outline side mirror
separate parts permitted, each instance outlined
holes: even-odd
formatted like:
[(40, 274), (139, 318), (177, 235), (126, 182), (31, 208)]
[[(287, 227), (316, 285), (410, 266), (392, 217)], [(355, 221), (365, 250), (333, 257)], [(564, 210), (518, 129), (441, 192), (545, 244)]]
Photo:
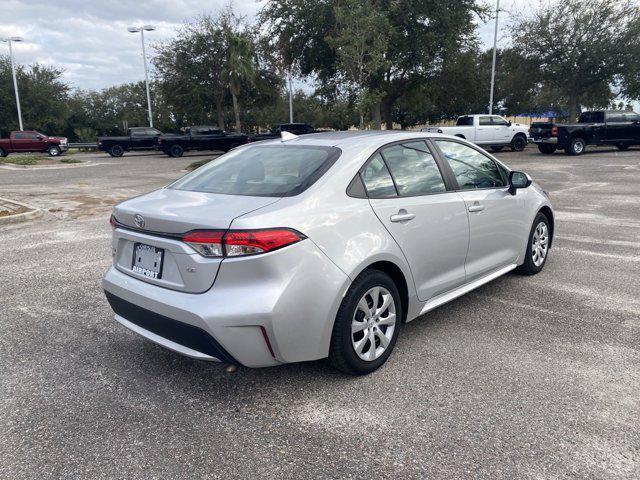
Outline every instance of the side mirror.
[(511, 127), (512, 125), (512, 121), (508, 121), (508, 126)]
[(44, 136), (40, 135), (37, 135), (37, 139), (41, 141), (44, 139)]
[(532, 180), (530, 176), (524, 172), (518, 171), (511, 171), (509, 174), (509, 192), (513, 195), (515, 195), (517, 189), (527, 188), (532, 184)]

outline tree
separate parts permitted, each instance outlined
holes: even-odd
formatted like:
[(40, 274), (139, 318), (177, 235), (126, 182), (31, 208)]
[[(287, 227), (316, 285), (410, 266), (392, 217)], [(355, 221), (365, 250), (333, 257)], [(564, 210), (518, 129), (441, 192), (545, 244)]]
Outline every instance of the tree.
[[(368, 87), (370, 91), (380, 93), (386, 128), (393, 128), (393, 108), (398, 99), (427, 82), (433, 81), (441, 70), (443, 62), (459, 53), (467, 46), (476, 42), (475, 16), (485, 14), (486, 9), (475, 0), (402, 0), (392, 1), (387, 0), (370, 2), (368, 16), (380, 15), (390, 27), (379, 35), (386, 37), (386, 50), (376, 53), (385, 65), (376, 75), (371, 76)], [(316, 2), (309, 2), (302, 0), (271, 0), (261, 11), (260, 17), (268, 36), (278, 43), (281, 38), (288, 38), (288, 57), (295, 59), (299, 70), (304, 75), (314, 75), (323, 83), (329, 83), (345, 75), (344, 64), (339, 61), (339, 54), (331, 39), (344, 37), (342, 31), (353, 22), (339, 22), (340, 10), (346, 3), (342, 0), (324, 0)]]
[(545, 90), (555, 98), (550, 102), (566, 106), (572, 121), (576, 119), (580, 105), (607, 106), (614, 95), (610, 88), (619, 76), (624, 73), (630, 45), (635, 45), (640, 35), (638, 7), (629, 0), (565, 0), (557, 3), (543, 3), (532, 17), (518, 21), (513, 25), (512, 34), (513, 44), (527, 62), (532, 62), (538, 66), (540, 90)]
[(232, 98), (236, 132), (241, 132), (240, 110), (238, 102), (238, 96), (241, 91), (243, 83), (252, 83), (255, 79), (257, 67), (257, 63), (253, 46), (249, 35), (245, 32), (233, 31), (231, 29), (227, 31), (228, 39), (228, 46), (225, 67), (229, 88)]
[[(59, 133), (64, 127), (69, 87), (61, 80), (62, 70), (38, 64), (28, 67), (16, 65), (16, 73), (18, 84), (24, 128), (35, 129), (47, 134)], [(0, 127), (6, 131), (17, 130), (19, 127), (11, 69), (9, 56), (0, 56)]]

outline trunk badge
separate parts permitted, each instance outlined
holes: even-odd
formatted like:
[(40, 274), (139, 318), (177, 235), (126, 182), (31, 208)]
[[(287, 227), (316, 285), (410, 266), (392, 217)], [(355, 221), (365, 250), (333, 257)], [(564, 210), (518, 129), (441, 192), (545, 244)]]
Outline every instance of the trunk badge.
[(141, 229), (144, 228), (145, 224), (145, 220), (144, 219), (140, 214), (136, 214), (134, 217), (134, 222), (137, 227)]

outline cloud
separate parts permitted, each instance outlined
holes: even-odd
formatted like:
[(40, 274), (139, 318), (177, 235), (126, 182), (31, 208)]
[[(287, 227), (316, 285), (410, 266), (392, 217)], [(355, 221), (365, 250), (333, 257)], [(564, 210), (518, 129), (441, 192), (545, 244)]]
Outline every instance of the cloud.
[[(217, 13), (228, 4), (230, 0), (147, 0), (143, 1), (119, 0), (102, 1), (92, 0), (3, 0), (2, 5), (3, 20), (0, 24), (0, 37), (19, 35), (26, 40), (14, 46), (15, 61), (21, 64), (41, 63), (64, 69), (64, 79), (77, 89), (98, 89), (117, 84), (142, 80), (144, 75), (139, 34), (130, 34), (126, 28), (133, 25), (154, 24), (158, 29), (145, 34), (148, 54), (153, 55), (153, 44), (171, 38), (184, 21), (193, 19), (205, 13)], [(235, 0), (231, 3), (237, 12), (253, 21), (265, 0)], [(479, 25), (479, 36), (486, 47), (493, 44), (493, 21), (484, 24)], [(501, 10), (514, 13), (531, 3), (525, 0), (501, 0)], [(508, 16), (501, 14), (501, 29), (504, 36)], [(6, 52), (6, 47), (0, 43), (0, 53)]]

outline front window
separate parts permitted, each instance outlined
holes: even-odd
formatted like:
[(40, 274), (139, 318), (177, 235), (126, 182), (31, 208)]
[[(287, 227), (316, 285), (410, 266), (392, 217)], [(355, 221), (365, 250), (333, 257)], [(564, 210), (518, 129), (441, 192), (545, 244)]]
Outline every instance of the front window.
[(491, 126), (492, 124), (491, 117), (489, 116), (480, 116), (479, 119), (479, 125), (482, 126)]
[(437, 140), (436, 144), (442, 152), (444, 157), (450, 166), (456, 178), (458, 185), (461, 190), (492, 188), (497, 188), (506, 186), (506, 181), (502, 176), (495, 162), (487, 156), (472, 148), (457, 142), (442, 140)]
[(257, 145), (233, 151), (212, 161), (169, 186), (172, 189), (221, 194), (277, 197), (297, 195), (305, 190), (323, 175), (339, 156), (341, 151), (334, 147), (274, 145), (257, 146)]
[(493, 116), (491, 117), (492, 121), (492, 124), (495, 126), (509, 126), (509, 122), (503, 118), (498, 116)]

